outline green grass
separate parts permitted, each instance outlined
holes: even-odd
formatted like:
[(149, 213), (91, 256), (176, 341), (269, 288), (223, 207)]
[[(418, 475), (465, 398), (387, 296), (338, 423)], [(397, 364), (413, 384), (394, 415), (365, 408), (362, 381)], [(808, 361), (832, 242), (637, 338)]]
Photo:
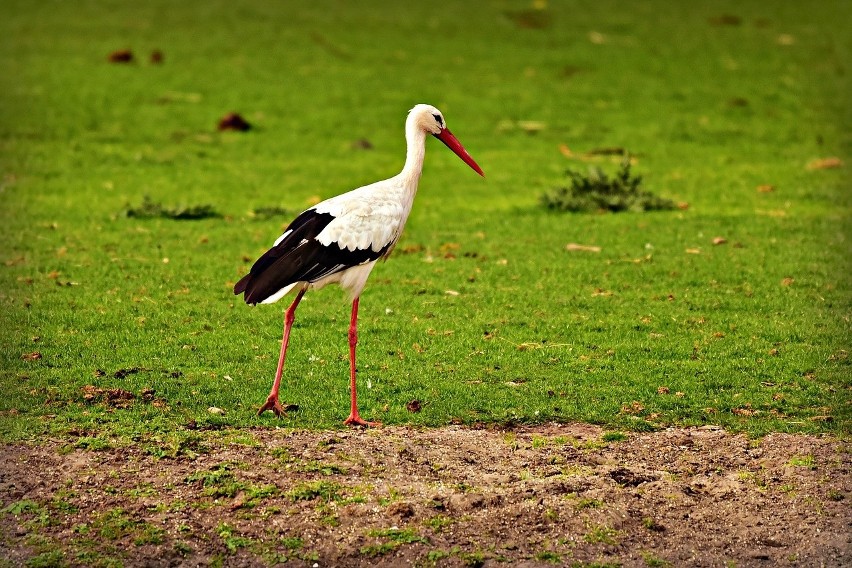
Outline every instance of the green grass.
[(376, 539), (386, 539), (382, 542), (363, 546), (359, 550), (361, 554), (370, 557), (380, 556), (386, 554), (395, 550), (404, 544), (423, 543), (429, 543), (428, 539), (419, 535), (411, 529), (399, 529), (394, 527), (389, 529), (377, 529), (368, 531), (365, 536)]
[[(349, 308), (340, 290), (309, 293), (298, 312), (283, 387), (283, 399), (301, 408), (282, 420), (253, 414), (268, 392), (276, 361), (283, 305), (249, 308), (230, 293), (233, 284), (294, 214), (312, 202), (396, 173), (404, 158), (402, 127), (406, 111), (417, 102), (435, 103), (488, 176), (483, 181), (441, 146), (430, 142), (420, 193), (397, 253), (374, 271), (360, 306), (359, 386), (362, 415), (389, 424), (503, 423), (581, 420), (626, 430), (712, 423), (757, 435), (774, 431), (849, 433), (850, 421), (850, 135), (848, 2), (828, 1), (817, 10), (803, 3), (725, 2), (703, 5), (648, 2), (551, 3), (541, 13), (520, 17), (530, 2), (443, 2), (440, 8), (386, 2), (280, 5), (257, 1), (188, 3), (148, 2), (3, 3), (0, 27), (0, 229), (4, 247), (0, 257), (1, 435), (6, 440), (75, 435), (91, 449), (163, 436), (181, 426), (212, 428), (259, 426), (338, 427), (348, 411), (346, 336)], [(653, 194), (689, 205), (677, 211), (610, 215), (561, 215), (539, 206), (540, 195), (565, 182), (564, 171), (599, 166), (612, 171), (619, 159), (585, 154), (622, 146), (638, 159), (632, 170)], [(217, 132), (218, 119), (235, 110), (254, 126), (247, 132)], [(132, 48), (136, 63), (108, 64), (108, 53)], [(842, 159), (841, 169), (811, 169), (807, 164), (828, 156)], [(152, 218), (127, 217), (147, 202), (160, 208)], [(601, 252), (565, 251), (568, 243), (599, 246)], [(187, 211), (222, 215), (194, 220), (174, 218)], [(160, 66), (147, 60), (155, 48), (165, 55)], [(405, 409), (414, 398), (424, 404), (418, 414)], [(92, 399), (88, 384), (108, 393)]]

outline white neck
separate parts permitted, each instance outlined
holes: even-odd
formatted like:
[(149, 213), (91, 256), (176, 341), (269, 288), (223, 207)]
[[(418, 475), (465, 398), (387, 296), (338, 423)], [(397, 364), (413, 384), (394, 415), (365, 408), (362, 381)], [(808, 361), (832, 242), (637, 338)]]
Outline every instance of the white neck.
[(416, 192), (417, 185), (421, 175), (425, 152), (426, 133), (413, 119), (413, 115), (409, 115), (405, 128), (407, 147), (407, 152), (405, 164), (399, 176), (403, 181), (404, 185), (412, 192)]

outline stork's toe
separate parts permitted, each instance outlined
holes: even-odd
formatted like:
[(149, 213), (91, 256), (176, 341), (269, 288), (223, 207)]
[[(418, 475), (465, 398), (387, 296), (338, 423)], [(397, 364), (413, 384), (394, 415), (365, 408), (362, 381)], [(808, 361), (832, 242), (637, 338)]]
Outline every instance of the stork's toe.
[(262, 406), (258, 409), (257, 415), (259, 416), (268, 410), (272, 410), (275, 415), (279, 417), (284, 414), (285, 410), (280, 403), (278, 397), (274, 397), (270, 396)]
[(363, 419), (357, 414), (351, 414), (343, 423), (348, 426), (358, 426), (367, 428), (372, 427), (379, 427), (382, 425), (381, 422), (375, 422), (367, 421)]

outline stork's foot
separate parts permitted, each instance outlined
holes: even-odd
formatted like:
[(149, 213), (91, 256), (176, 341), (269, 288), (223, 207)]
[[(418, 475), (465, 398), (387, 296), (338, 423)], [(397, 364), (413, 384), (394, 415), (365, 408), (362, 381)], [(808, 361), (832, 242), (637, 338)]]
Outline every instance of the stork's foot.
[(360, 415), (356, 413), (351, 413), (349, 417), (344, 421), (344, 425), (350, 426), (371, 427), (377, 427), (381, 426), (381, 422), (374, 422), (366, 421), (360, 417)]
[[(277, 395), (270, 394), (265, 403), (258, 409), (257, 415), (259, 416), (268, 410), (272, 410), (273, 413), (278, 417), (282, 416), (285, 412), (286, 408), (281, 405)], [(287, 409), (291, 409), (289, 408), (295, 405), (287, 405)]]

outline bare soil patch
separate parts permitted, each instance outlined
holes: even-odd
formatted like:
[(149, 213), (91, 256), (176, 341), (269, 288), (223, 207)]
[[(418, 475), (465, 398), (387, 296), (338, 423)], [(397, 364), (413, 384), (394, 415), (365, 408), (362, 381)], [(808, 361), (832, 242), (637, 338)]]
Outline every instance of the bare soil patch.
[(95, 451), (64, 441), (4, 447), (0, 462), (0, 556), (7, 564), (165, 566), (265, 566), (285, 563), (296, 566), (585, 566), (850, 566), (850, 462), (847, 444), (834, 438), (776, 434), (754, 441), (713, 427), (668, 430), (652, 433), (607, 434), (595, 426), (567, 424), (501, 430), (454, 427), (439, 429), (388, 428), (316, 432), (269, 429), (191, 433), (174, 451), (162, 453), (147, 443)]

